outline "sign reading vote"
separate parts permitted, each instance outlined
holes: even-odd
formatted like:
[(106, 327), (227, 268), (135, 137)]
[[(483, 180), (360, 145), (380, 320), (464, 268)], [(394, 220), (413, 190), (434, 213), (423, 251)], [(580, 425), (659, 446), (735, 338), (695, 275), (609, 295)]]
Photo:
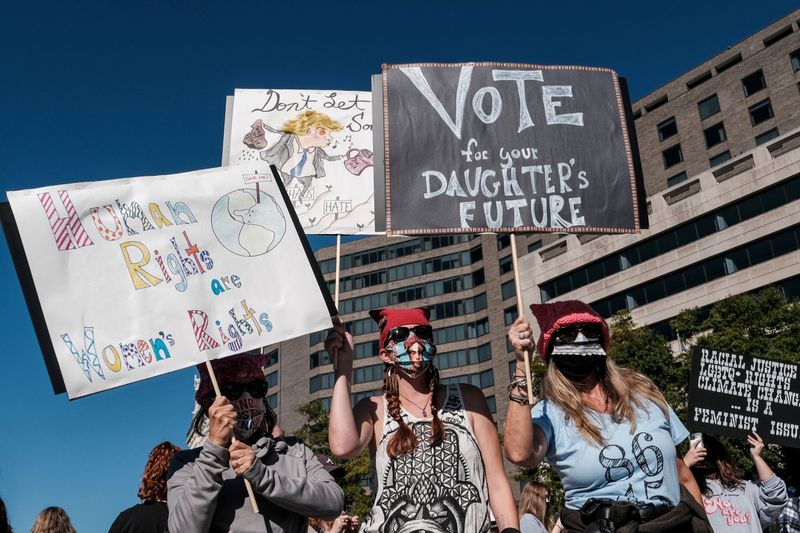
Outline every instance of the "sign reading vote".
[(624, 104), (616, 72), (602, 68), (483, 63), (446, 65), (384, 65), (383, 74), (386, 173), (387, 233), (398, 234), (555, 231), (560, 232), (639, 232), (634, 166), (625, 120)]
[(694, 430), (743, 438), (750, 432), (758, 432), (767, 442), (800, 448), (800, 389), (797, 364), (782, 362), (699, 347), (695, 347), (692, 356), (692, 365), (688, 403), (688, 426)]
[(310, 251), (286, 196), (264, 162), (167, 176), (148, 177), (56, 186), (7, 193), (25, 253), (15, 249), (16, 264), (27, 262), (35, 289), (26, 286), (27, 271), (20, 274), (28, 301), (40, 301), (42, 311), (32, 309), (32, 316), (43, 316), (44, 325), (34, 320), (48, 367), (55, 357), (63, 388), (71, 399), (330, 327), (332, 304), (309, 260)]

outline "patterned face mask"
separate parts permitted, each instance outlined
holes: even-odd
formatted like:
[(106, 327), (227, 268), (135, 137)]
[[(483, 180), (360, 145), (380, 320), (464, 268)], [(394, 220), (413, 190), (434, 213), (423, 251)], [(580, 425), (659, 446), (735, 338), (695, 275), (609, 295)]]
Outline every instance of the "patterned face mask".
[(245, 392), (238, 398), (231, 402), (237, 413), (237, 423), (234, 429), (234, 434), (237, 439), (243, 442), (247, 442), (255, 434), (259, 431), (263, 423), (266, 412), (265, 402), (264, 398), (254, 398), (249, 392)]
[[(436, 352), (435, 346), (430, 341), (416, 337), (412, 332), (404, 341), (394, 343), (394, 352), (396, 357), (397, 367), (409, 377), (413, 378), (418, 376), (427, 371), (431, 364), (432, 359)], [(421, 360), (416, 367), (410, 352), (415, 345), (422, 351), (421, 356)]]
[(591, 374), (605, 358), (606, 354), (599, 339), (588, 338), (580, 330), (569, 343), (556, 341), (553, 348), (551, 359), (564, 376), (571, 380), (580, 380)]

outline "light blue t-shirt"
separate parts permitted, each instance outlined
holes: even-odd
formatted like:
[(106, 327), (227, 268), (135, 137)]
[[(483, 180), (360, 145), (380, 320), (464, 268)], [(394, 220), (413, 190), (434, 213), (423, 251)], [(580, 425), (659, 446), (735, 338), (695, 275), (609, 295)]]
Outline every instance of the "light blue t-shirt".
[(541, 428), (547, 439), (547, 461), (559, 474), (565, 490), (566, 507), (579, 510), (588, 498), (606, 498), (631, 501), (635, 503), (669, 503), (676, 506), (680, 498), (675, 446), (688, 437), (689, 433), (670, 407), (668, 420), (657, 405), (646, 399), (646, 409), (636, 409), (636, 429), (632, 435), (629, 421), (615, 423), (610, 415), (587, 410), (588, 417), (600, 430), (605, 439), (604, 446), (585, 441), (574, 424), (566, 420), (564, 412), (554, 403), (543, 399), (532, 408), (532, 422)]

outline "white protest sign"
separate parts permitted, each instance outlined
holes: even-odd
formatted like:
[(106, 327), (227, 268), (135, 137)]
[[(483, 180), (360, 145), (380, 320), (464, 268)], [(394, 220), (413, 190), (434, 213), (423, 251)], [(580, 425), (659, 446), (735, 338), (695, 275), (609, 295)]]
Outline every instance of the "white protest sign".
[(229, 144), (224, 150), (230, 165), (263, 161), (276, 165), (304, 230), (308, 234), (375, 234), (372, 110), (371, 92), (265, 89), (236, 89), (234, 97), (227, 137)]
[(70, 399), (177, 370), (197, 363), (307, 334), (330, 327), (330, 297), (323, 295), (307, 249), (267, 165), (262, 163), (172, 175), (124, 179), (49, 187), (8, 193), (52, 346)]

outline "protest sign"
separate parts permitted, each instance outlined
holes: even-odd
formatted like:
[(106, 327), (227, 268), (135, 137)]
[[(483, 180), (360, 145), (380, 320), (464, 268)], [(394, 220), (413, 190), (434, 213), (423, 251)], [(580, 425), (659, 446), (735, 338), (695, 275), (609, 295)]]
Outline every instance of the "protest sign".
[(709, 349), (696, 346), (693, 351), (688, 403), (688, 425), (692, 430), (743, 438), (750, 432), (757, 432), (767, 442), (800, 448), (800, 387), (798, 383), (798, 364), (785, 362)]
[(33, 291), (23, 271), (20, 276), (29, 304), (38, 298), (42, 314), (31, 312), (46, 360), (55, 359), (69, 398), (76, 398), (235, 353), (259, 347), (330, 327), (330, 318), (336, 312), (295, 215), (286, 202), (287, 195), (264, 162), (174, 175), (125, 179), (47, 187), (7, 193), (14, 219), (5, 209), (4, 226), (8, 235), (15, 220), (25, 257), (9, 238), (19, 271), (29, 267)]
[(615, 71), (603, 68), (529, 65), (498, 63), (384, 65), (382, 80), (387, 234), (408, 234), (498, 232), (563, 232), (630, 233), (639, 232), (635, 165), (625, 115), (626, 102)]
[(226, 122), (226, 148), (222, 153), (228, 164), (235, 165), (263, 160), (277, 167), (304, 230), (308, 234), (375, 234), (374, 167), (371, 96), (370, 92), (267, 89), (236, 89)]

